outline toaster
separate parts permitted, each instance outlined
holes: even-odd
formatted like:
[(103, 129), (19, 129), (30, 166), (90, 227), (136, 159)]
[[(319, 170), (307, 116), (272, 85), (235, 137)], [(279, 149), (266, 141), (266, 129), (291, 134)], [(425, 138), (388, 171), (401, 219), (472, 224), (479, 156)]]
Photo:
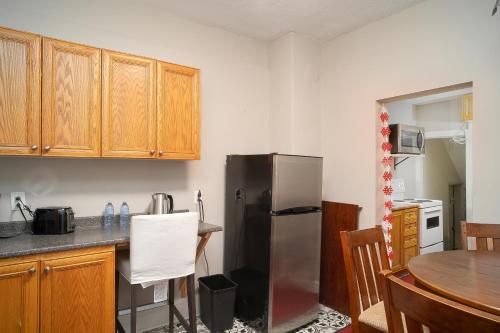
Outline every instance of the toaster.
[(55, 234), (64, 234), (73, 232), (75, 227), (74, 218), (74, 213), (71, 207), (44, 207), (35, 209), (33, 221), (33, 227), (32, 229), (34, 234), (42, 235)]

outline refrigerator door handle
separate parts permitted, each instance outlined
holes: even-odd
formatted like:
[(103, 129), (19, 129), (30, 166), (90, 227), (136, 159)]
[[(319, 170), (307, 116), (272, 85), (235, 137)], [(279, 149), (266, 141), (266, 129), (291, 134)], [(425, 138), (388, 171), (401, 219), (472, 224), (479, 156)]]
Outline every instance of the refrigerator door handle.
[(289, 208), (277, 211), (271, 211), (271, 215), (275, 216), (292, 215), (303, 214), (312, 213), (316, 213), (321, 211), (321, 207), (313, 206), (306, 206), (302, 207), (297, 207)]

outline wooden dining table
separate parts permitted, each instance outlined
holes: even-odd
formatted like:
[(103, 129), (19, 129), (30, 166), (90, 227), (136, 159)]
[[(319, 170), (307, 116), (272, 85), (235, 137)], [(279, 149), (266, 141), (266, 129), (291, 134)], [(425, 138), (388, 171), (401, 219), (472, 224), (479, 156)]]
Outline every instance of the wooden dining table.
[(411, 259), (408, 264), (408, 269), (415, 279), (416, 285), (429, 290), (444, 297), (475, 308), (498, 315), (500, 315), (500, 252), (490, 251), (458, 251), (450, 251), (431, 253), (417, 256)]

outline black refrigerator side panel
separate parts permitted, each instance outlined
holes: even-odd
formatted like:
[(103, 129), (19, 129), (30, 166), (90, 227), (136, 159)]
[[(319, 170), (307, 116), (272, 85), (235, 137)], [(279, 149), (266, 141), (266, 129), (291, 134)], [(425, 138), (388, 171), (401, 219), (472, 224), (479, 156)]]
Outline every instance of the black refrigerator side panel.
[(238, 284), (236, 304), (236, 314), (239, 318), (250, 320), (265, 316), (265, 311), (267, 304), (269, 273), (271, 218), (272, 155), (229, 155), (226, 162), (226, 202), (224, 236), (224, 273)]

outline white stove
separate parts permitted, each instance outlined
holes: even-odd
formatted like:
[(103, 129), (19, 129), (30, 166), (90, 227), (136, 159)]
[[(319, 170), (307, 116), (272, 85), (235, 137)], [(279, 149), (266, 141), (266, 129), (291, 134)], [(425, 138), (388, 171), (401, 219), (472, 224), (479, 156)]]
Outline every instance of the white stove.
[(419, 209), (420, 254), (443, 251), (443, 208), (441, 200), (421, 199), (396, 199), (392, 201), (394, 208), (402, 207), (410, 205), (418, 205)]
[(427, 208), (437, 206), (442, 206), (442, 201), (440, 200), (424, 199), (411, 198), (409, 199), (397, 199), (393, 200), (393, 206), (398, 209), (398, 206), (409, 205), (418, 205), (420, 209), (421, 208)]

